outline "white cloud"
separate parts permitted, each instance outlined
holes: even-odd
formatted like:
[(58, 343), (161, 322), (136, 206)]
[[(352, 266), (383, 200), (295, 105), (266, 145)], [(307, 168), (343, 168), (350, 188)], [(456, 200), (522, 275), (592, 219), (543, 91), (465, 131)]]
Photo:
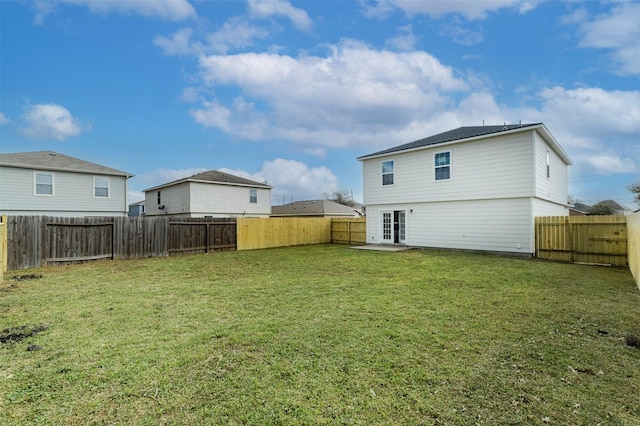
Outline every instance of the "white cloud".
[(581, 156), (578, 158), (583, 161), (588, 168), (600, 175), (609, 175), (619, 173), (634, 173), (638, 171), (638, 168), (635, 160), (631, 158), (614, 154), (610, 155), (604, 154), (603, 155)]
[(193, 30), (189, 28), (183, 28), (173, 33), (170, 37), (158, 36), (154, 39), (154, 44), (158, 46), (162, 49), (164, 54), (171, 55), (193, 55), (197, 56), (209, 53), (218, 53), (225, 54), (232, 49), (238, 49), (252, 46), (255, 39), (265, 39), (269, 34), (263, 29), (253, 25), (240, 18), (233, 18), (223, 24), (219, 30), (204, 35), (205, 42), (201, 42), (193, 39)]
[[(88, 7), (92, 13), (106, 14), (114, 12), (126, 14), (132, 13), (141, 15), (148, 18), (154, 18), (172, 21), (178, 21), (188, 19), (196, 16), (196, 11), (188, 0), (82, 0), (58, 0), (59, 4), (82, 6)], [(33, 21), (37, 24), (42, 24), (45, 16), (55, 11), (55, 4), (50, 1), (37, 1), (33, 7), (36, 11), (36, 15)]]
[(365, 5), (365, 13), (368, 17), (375, 16), (383, 16), (389, 13), (394, 7), (402, 10), (409, 15), (422, 14), (435, 18), (439, 18), (451, 14), (460, 15), (470, 20), (485, 19), (488, 15), (488, 13), (497, 11), (503, 8), (509, 8), (517, 10), (520, 13), (525, 13), (535, 8), (542, 0), (486, 0), (482, 1), (470, 0), (422, 1), (410, 0), (380, 0), (372, 4)]
[[(202, 56), (199, 61), (204, 84), (212, 88), (237, 87), (242, 94), (230, 102), (219, 98), (203, 101), (199, 107), (190, 111), (195, 120), (205, 126), (219, 128), (227, 132), (251, 139), (284, 139), (300, 144), (303, 149), (322, 154), (326, 148), (369, 145), (373, 139), (387, 138), (391, 135), (405, 133), (417, 121), (429, 121), (434, 114), (453, 102), (448, 94), (468, 91), (469, 87), (450, 67), (446, 67), (426, 52), (401, 53), (375, 50), (361, 43), (346, 40), (336, 46), (331, 46), (327, 57), (301, 55), (296, 58), (290, 56), (265, 53)], [(258, 109), (255, 104), (268, 105), (266, 109)]]
[(0, 126), (8, 124), (12, 121), (2, 113), (0, 111)]
[(331, 170), (325, 167), (312, 167), (300, 161), (277, 158), (276, 159), (264, 162), (260, 171), (253, 174), (241, 170), (225, 169), (219, 169), (221, 171), (261, 182), (266, 182), (273, 187), (272, 194), (276, 204), (281, 204), (283, 197), (286, 203), (292, 200), (319, 199), (323, 193), (334, 193), (338, 188), (338, 180)]
[(71, 137), (77, 136), (81, 133), (90, 129), (90, 126), (82, 124), (81, 120), (72, 116), (70, 112), (61, 105), (51, 104), (37, 104), (33, 105), (29, 105), (22, 116), (22, 126), (21, 131), (25, 136), (35, 139), (51, 139), (61, 141)]
[(154, 39), (153, 43), (161, 48), (166, 55), (190, 55), (203, 53), (204, 47), (200, 42), (191, 42), (191, 38), (193, 31), (189, 28), (183, 28), (172, 34), (171, 37), (158, 36)]
[(56, 9), (56, 3), (49, 1), (42, 0), (38, 0), (31, 4), (31, 8), (35, 11), (34, 21), (33, 21), (35, 25), (43, 25), (45, 17), (50, 14), (54, 13)]
[(265, 39), (269, 34), (263, 29), (252, 25), (240, 18), (235, 18), (226, 22), (221, 29), (206, 36), (211, 51), (221, 53), (225, 53), (232, 48), (242, 48), (253, 45), (253, 39)]
[(466, 46), (472, 46), (484, 41), (484, 33), (480, 30), (472, 30), (469, 23), (462, 24), (459, 18), (455, 17), (449, 22), (445, 23), (441, 26), (440, 33), (450, 38), (457, 43)]
[(542, 90), (540, 94), (543, 101), (543, 113), (559, 125), (576, 135), (589, 135), (595, 139), (615, 139), (624, 135), (635, 135), (640, 134), (640, 91), (607, 91), (601, 88), (581, 88), (569, 90), (562, 87), (555, 87)]
[(524, 118), (530, 122), (544, 122), (571, 157), (574, 163), (571, 174), (583, 176), (606, 175), (637, 172), (640, 168), (640, 141), (637, 137), (640, 133), (640, 91), (607, 91), (601, 88), (586, 88), (568, 89), (561, 87), (543, 89), (538, 95), (542, 102), (539, 109), (526, 109), (514, 110), (513, 114)]
[(580, 46), (601, 49), (611, 50), (611, 57), (617, 66), (614, 72), (621, 74), (640, 74), (640, 19), (640, 3), (631, 2), (629, 3), (618, 3), (611, 9), (610, 13), (596, 16), (593, 20), (582, 23), (578, 31), (581, 36)]
[(398, 28), (398, 35), (394, 37), (387, 40), (386, 43), (389, 46), (401, 51), (408, 51), (413, 50), (416, 43), (418, 42), (419, 38), (413, 34), (412, 28), (411, 24)]
[(204, 168), (171, 169), (161, 168), (139, 174), (130, 179), (128, 184), (130, 189), (128, 193), (129, 202), (131, 203), (144, 200), (145, 196), (143, 191), (150, 188), (167, 183), (182, 179), (208, 170)]
[(289, 19), (295, 27), (301, 30), (309, 30), (312, 26), (313, 22), (309, 17), (306, 11), (292, 6), (288, 1), (280, 0), (249, 0), (249, 10), (252, 15), (263, 18), (274, 16), (283, 16)]

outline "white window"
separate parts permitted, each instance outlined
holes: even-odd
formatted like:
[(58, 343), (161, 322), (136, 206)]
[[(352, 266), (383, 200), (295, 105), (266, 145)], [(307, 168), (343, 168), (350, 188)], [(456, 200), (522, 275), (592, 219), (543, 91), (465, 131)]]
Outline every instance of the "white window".
[(394, 160), (387, 161), (382, 161), (382, 186), (390, 185), (394, 185)]
[(94, 176), (93, 180), (94, 192), (94, 198), (109, 198), (109, 191), (110, 181), (109, 177)]
[(446, 151), (448, 152), (436, 153), (434, 156), (435, 176), (435, 180), (447, 180), (451, 178), (451, 151)]
[(257, 203), (257, 189), (250, 189), (250, 195), (249, 199), (250, 203)]
[(546, 150), (546, 177), (549, 178), (550, 178), (550, 151), (548, 150)]
[(45, 196), (54, 196), (54, 177), (53, 173), (38, 172), (34, 172), (34, 195)]

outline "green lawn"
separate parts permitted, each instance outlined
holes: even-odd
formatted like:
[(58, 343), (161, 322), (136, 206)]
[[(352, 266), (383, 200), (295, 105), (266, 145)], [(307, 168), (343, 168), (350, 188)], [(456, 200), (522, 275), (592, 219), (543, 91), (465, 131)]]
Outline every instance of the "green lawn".
[[(628, 270), (446, 251), (418, 250), (392, 253), (354, 250), (337, 244), (140, 260), (111, 261), (7, 273), (0, 294), (0, 329), (6, 343), (0, 343), (0, 424), (359, 424), (496, 425), (517, 424), (640, 425), (640, 350), (625, 344), (626, 335), (640, 336), (640, 294)], [(44, 277), (12, 282), (12, 275), (40, 274)], [(33, 334), (17, 342), (18, 334)]]

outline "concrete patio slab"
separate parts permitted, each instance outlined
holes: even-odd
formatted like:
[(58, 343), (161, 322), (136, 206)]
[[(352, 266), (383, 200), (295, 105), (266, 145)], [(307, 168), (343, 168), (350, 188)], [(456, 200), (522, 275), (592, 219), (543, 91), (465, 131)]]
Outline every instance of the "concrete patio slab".
[(409, 250), (413, 249), (411, 247), (395, 245), (386, 245), (369, 244), (360, 246), (355, 246), (349, 247), (353, 249), (364, 250), (369, 250), (380, 251), (395, 252)]

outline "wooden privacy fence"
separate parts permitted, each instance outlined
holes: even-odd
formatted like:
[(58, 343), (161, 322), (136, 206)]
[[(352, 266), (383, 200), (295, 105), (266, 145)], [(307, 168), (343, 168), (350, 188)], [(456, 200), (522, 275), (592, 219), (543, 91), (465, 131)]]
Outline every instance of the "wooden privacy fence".
[(332, 218), (331, 231), (331, 240), (333, 243), (346, 244), (366, 244), (366, 218)]
[(245, 250), (300, 245), (331, 243), (331, 218), (316, 218), (291, 217), (287, 218), (237, 218), (237, 250)]
[(236, 249), (236, 232), (235, 219), (209, 219), (205, 218), (173, 219), (164, 216), (144, 217), (94, 217), (66, 218), (42, 216), (8, 216), (6, 227), (8, 245), (7, 250), (7, 268), (13, 270), (39, 267), (48, 264), (109, 258), (114, 259), (124, 259), (167, 256), (176, 253), (232, 250)]
[(366, 244), (366, 218), (324, 218), (291, 217), (287, 218), (237, 218), (237, 250), (257, 249), (298, 245), (331, 243), (346, 244)]
[(615, 266), (626, 266), (628, 259), (627, 236), (627, 216), (555, 216), (551, 217), (535, 217), (535, 243), (536, 257), (543, 259), (592, 264), (609, 264)]
[(198, 253), (225, 250), (242, 250), (324, 243), (364, 244), (366, 239), (366, 219), (354, 218), (172, 218), (164, 216), (138, 217), (97, 217), (65, 218), (41, 216), (8, 216), (7, 223), (8, 248), (4, 252), (8, 257), (5, 266), (12, 270), (34, 268), (49, 264), (104, 259), (127, 259), (166, 256), (183, 253)]
[(640, 290), (640, 212), (627, 216), (628, 250), (628, 259), (629, 267), (637, 285)]

